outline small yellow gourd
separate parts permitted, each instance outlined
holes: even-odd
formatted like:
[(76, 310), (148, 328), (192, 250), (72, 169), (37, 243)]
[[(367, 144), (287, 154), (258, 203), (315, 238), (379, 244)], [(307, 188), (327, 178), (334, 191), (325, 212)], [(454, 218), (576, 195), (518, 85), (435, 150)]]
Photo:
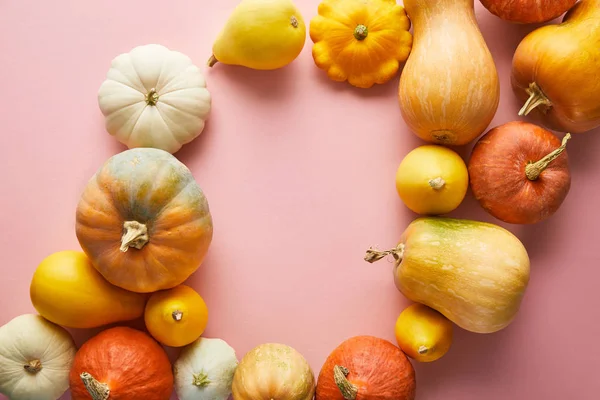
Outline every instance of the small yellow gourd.
[(407, 59), (412, 47), (412, 36), (409, 31), (410, 22), (403, 7), (394, 0), (325, 0), (318, 6), (318, 15), (311, 20), (309, 31), (311, 39), (314, 43), (312, 54), (316, 65), (327, 72), (330, 79), (341, 82), (348, 81), (351, 85), (361, 88), (368, 88), (376, 84), (382, 84), (393, 78), (399, 70), (400, 64)]

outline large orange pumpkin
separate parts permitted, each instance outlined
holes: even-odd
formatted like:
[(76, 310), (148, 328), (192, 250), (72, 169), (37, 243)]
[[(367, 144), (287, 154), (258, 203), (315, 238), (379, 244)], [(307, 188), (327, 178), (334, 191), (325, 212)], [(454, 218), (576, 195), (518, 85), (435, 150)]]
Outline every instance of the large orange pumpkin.
[(356, 336), (344, 341), (329, 355), (320, 372), (316, 390), (316, 400), (414, 400), (416, 393), (415, 371), (407, 356), (396, 346), (390, 342), (380, 338), (369, 336)]
[(173, 390), (173, 379), (172, 366), (164, 349), (153, 339), (148, 335), (140, 331), (127, 327), (116, 327), (104, 331), (93, 337), (81, 346), (75, 357), (69, 380), (72, 400), (130, 400), (134, 399), (149, 400), (168, 400)]
[(76, 232), (80, 245), (98, 271), (112, 284), (134, 292), (151, 292), (172, 288), (184, 282), (202, 263), (210, 245), (213, 233), (212, 219), (207, 200), (188, 168), (168, 152), (151, 148), (137, 148), (120, 153), (110, 158), (97, 172), (87, 184), (77, 208), (76, 219)]

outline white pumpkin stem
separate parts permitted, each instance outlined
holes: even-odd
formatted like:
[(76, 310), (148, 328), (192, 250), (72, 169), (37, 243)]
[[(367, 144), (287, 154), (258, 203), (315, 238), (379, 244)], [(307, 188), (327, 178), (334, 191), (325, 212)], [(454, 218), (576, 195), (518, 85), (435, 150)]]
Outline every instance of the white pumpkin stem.
[(548, 165), (564, 152), (568, 141), (571, 137), (570, 133), (567, 133), (563, 139), (560, 147), (550, 153), (540, 160), (536, 162), (530, 162), (526, 165), (525, 172), (528, 179), (533, 181), (539, 178), (540, 174), (548, 167)]
[(110, 395), (110, 390), (107, 384), (98, 382), (92, 375), (84, 371), (80, 376), (86, 389), (92, 398), (92, 400), (108, 400)]
[(148, 93), (146, 96), (146, 103), (151, 106), (155, 106), (157, 104), (159, 97), (158, 93), (157, 93), (155, 88), (152, 88)]
[(42, 369), (42, 364), (40, 360), (39, 359), (35, 359), (28, 362), (28, 363), (24, 365), (24, 369), (28, 372), (34, 374), (38, 372)]
[(345, 400), (355, 400), (359, 389), (346, 378), (349, 373), (348, 369), (342, 366), (335, 365), (333, 370), (334, 376), (334, 380), (340, 391)]
[(179, 311), (180, 310), (176, 310), (172, 312), (172, 316), (175, 321), (181, 321), (183, 316), (183, 312)]
[(197, 374), (193, 374), (193, 379), (192, 384), (199, 387), (204, 387), (210, 384), (211, 382), (206, 374), (207, 373), (202, 372)]
[(520, 110), (518, 114), (520, 116), (528, 115), (532, 110), (542, 105), (549, 107), (553, 106), (552, 105), (551, 101), (546, 97), (537, 84), (538, 83), (532, 82), (526, 92), (530, 96), (526, 102)]
[(149, 240), (147, 229), (146, 225), (140, 223), (136, 221), (125, 221), (123, 227), (125, 232), (122, 237), (120, 250), (123, 252), (127, 251), (129, 247), (133, 247), (137, 249), (141, 249)]
[(439, 190), (443, 188), (444, 187), (446, 182), (445, 181), (443, 178), (439, 177), (438, 177), (428, 181), (429, 185), (435, 190)]
[(404, 244), (400, 243), (396, 248), (389, 250), (384, 251), (380, 251), (370, 248), (366, 253), (364, 260), (370, 263), (372, 263), (382, 259), (388, 256), (388, 255), (392, 255), (397, 263), (399, 263), (402, 261), (404, 250)]

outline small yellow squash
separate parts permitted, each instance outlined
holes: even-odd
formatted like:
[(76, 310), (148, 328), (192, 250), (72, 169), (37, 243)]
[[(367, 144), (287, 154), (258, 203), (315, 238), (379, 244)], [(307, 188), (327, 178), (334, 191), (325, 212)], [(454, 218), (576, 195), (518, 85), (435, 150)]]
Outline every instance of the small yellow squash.
[(84, 253), (79, 251), (60, 251), (45, 258), (39, 265), (34, 273), (30, 288), (30, 295), (33, 306), (41, 316), (56, 324), (71, 328), (93, 328), (117, 322), (132, 320), (143, 316), (146, 299), (145, 295), (127, 291), (111, 284), (93, 267), (90, 261)]
[(371, 249), (367, 251), (365, 261), (374, 262), (391, 254), (396, 260), (394, 274), (396, 287), (411, 301), (424, 304), (438, 311), (461, 328), (476, 333), (491, 333), (501, 330), (510, 324), (519, 310), (530, 276), (530, 261), (524, 245), (511, 232), (497, 225), (476, 221), (437, 217), (423, 217), (415, 220), (405, 229), (396, 248), (382, 252)]
[(399, 70), (400, 64), (407, 59), (412, 47), (412, 36), (409, 31), (410, 22), (403, 7), (394, 0), (325, 0), (318, 6), (318, 15), (310, 21), (310, 36), (314, 44), (312, 52), (315, 63), (319, 68), (326, 71), (330, 79), (342, 82), (347, 80), (351, 85), (361, 88), (368, 88), (376, 84), (382, 84), (393, 78)]

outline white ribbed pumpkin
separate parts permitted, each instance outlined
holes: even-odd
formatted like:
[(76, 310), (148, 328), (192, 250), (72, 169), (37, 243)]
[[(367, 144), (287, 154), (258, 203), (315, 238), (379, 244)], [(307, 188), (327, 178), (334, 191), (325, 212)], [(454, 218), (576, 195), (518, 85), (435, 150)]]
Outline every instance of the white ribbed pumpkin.
[(23, 314), (13, 319), (0, 328), (0, 393), (5, 394), (10, 400), (56, 400), (69, 388), (69, 373), (77, 350), (70, 334), (63, 328), (35, 314)]
[(106, 130), (128, 148), (151, 147), (174, 153), (197, 137), (203, 130), (211, 108), (211, 96), (206, 87), (205, 77), (188, 56), (157, 44), (149, 44), (136, 47), (128, 53), (121, 54), (113, 60), (105, 81), (101, 85), (98, 94), (99, 106), (106, 119)]

